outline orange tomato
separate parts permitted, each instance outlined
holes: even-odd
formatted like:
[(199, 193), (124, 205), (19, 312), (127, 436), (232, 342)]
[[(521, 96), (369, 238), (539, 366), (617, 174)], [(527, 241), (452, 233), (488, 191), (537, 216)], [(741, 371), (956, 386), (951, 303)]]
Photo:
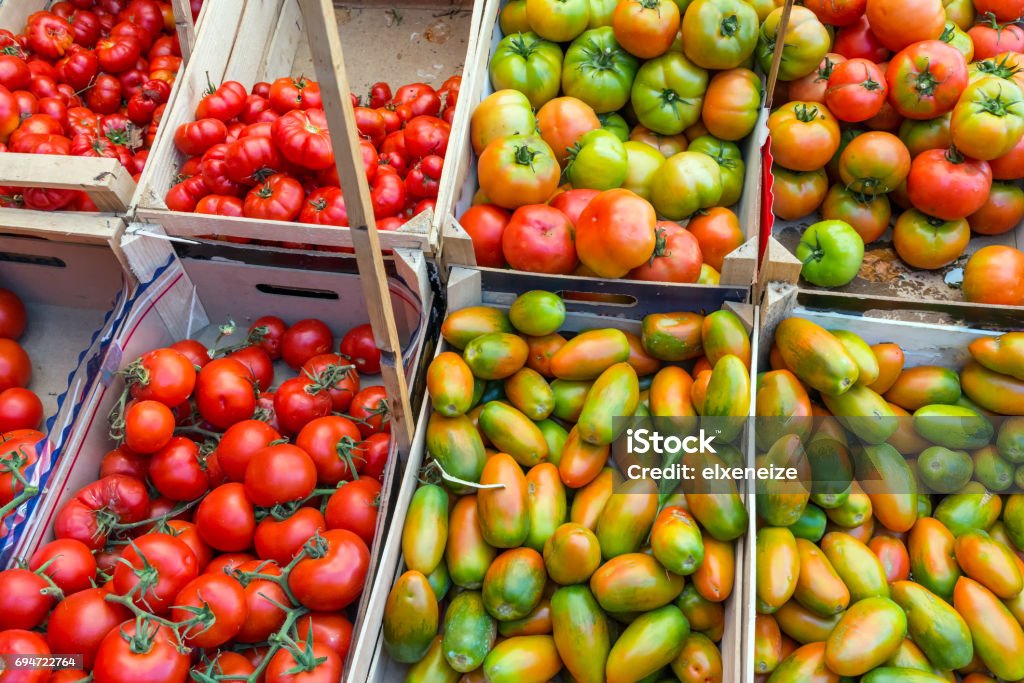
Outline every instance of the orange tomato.
[(569, 154), (569, 150), (582, 134), (601, 127), (600, 121), (592, 108), (581, 100), (571, 97), (559, 97), (545, 103), (537, 112), (537, 125), (541, 136), (553, 150), (560, 165), (564, 166)]
[(702, 121), (708, 132), (718, 138), (733, 141), (743, 138), (752, 131), (759, 113), (761, 98), (761, 82), (759, 77), (748, 69), (738, 68), (718, 73), (710, 81), (705, 97), (702, 110)]
[(674, 0), (621, 0), (616, 7), (612, 19), (612, 25), (615, 37), (622, 48), (634, 55), (643, 59), (650, 59), (666, 53), (672, 44), (680, 27), (681, 18), (678, 6)]
[(772, 211), (774, 215), (785, 220), (797, 220), (813, 213), (822, 203), (828, 192), (828, 179), (824, 169), (802, 172), (792, 171), (774, 164), (772, 168), (773, 183), (772, 188), (773, 198)]
[(910, 45), (920, 41), (937, 39), (944, 30), (946, 18), (945, 11), (941, 0), (867, 0), (866, 15), (872, 31), (881, 43), (890, 50), (897, 52)]
[(686, 227), (697, 239), (700, 246), (704, 263), (721, 272), (724, 259), (727, 255), (743, 244), (745, 238), (737, 216), (731, 210), (721, 207), (710, 208), (706, 213), (696, 215), (690, 220)]
[(973, 232), (983, 235), (996, 235), (1008, 232), (1016, 227), (1024, 217), (1024, 191), (1017, 185), (1006, 183), (994, 183), (985, 204), (976, 212), (970, 215), (967, 219)]
[(824, 167), (838, 150), (840, 139), (840, 130), (838, 122), (825, 105), (819, 103), (794, 101), (786, 104), (775, 110), (767, 120), (771, 137), (770, 150), (775, 162), (788, 169), (799, 171), (812, 171)]
[(640, 266), (649, 260), (655, 249), (657, 216), (651, 204), (631, 191), (623, 189), (614, 189), (603, 192), (592, 200), (582, 212), (576, 226), (576, 246), (580, 261), (600, 277), (623, 277), (632, 269)]
[(970, 257), (964, 272), (964, 278), (962, 287), (965, 299), (971, 302), (988, 304), (1024, 306), (1024, 253), (1011, 247), (999, 245), (991, 245), (981, 249)]

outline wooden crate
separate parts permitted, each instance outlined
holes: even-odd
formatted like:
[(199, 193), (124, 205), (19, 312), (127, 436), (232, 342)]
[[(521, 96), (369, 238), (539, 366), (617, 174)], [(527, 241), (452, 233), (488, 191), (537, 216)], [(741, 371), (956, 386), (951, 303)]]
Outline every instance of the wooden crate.
[[(364, 0), (335, 5), (335, 15), (348, 66), (349, 83), (356, 93), (366, 93), (373, 82), (384, 80), (395, 86), (419, 81), (438, 86), (449, 76), (460, 73), (475, 39), (480, 9), (469, 0), (408, 0), (398, 5), (377, 0)], [(181, 80), (180, 94), (164, 120), (164, 129), (173, 131), (184, 122), (193, 120), (195, 107), (202, 97), (208, 81), (236, 80), (249, 87), (258, 82), (289, 76), (316, 76), (298, 0), (213, 0), (201, 26), (194, 54)], [(352, 245), (350, 229), (288, 222), (203, 215), (169, 211), (163, 200), (185, 158), (173, 145), (173, 132), (159, 137), (136, 199), (138, 217), (162, 225), (169, 235), (189, 238), (226, 236), (347, 248)], [(409, 248), (433, 255), (437, 245), (429, 214), (417, 217), (398, 231), (379, 233), (384, 248)]]
[[(28, 322), (25, 334), (19, 341), (32, 359), (32, 378), (29, 386), (43, 401), (45, 430), (49, 443), (39, 454), (41, 459), (25, 473), (31, 485), (45, 487), (63, 444), (67, 439), (84, 397), (95, 383), (101, 370), (100, 362), (128, 298), (128, 285), (112, 252), (106, 246), (41, 240), (14, 236), (0, 236), (0, 287), (14, 291), (26, 305)], [(13, 547), (21, 537), (39, 501), (38, 497), (25, 503), (6, 520), (7, 534), (0, 533), (0, 566), (5, 565)]]
[[(488, 73), (489, 58), (503, 36), (498, 21), (500, 9), (510, 0), (485, 0), (481, 20), (480, 45), (467, 72), (470, 76), (464, 81), (460, 101), (465, 107), (461, 133), (450, 142), (445, 171), (452, 174), (444, 180), (438, 200), (433, 229), (442, 234), (442, 257), (446, 265), (476, 265), (471, 239), (457, 220), (472, 204), (472, 199), (479, 187), (477, 176), (477, 161), (469, 135), (469, 121), (472, 111), (481, 101), (494, 92)], [(725, 258), (721, 275), (721, 285), (751, 287), (756, 279), (760, 225), (761, 178), (762, 174), (760, 148), (767, 133), (767, 112), (759, 119), (752, 134), (738, 143), (746, 163), (743, 195), (737, 205), (731, 207), (737, 214), (747, 241)]]
[[(73, 432), (57, 454), (57, 466), (31, 525), (20, 539), (15, 555), (25, 557), (52, 538), (52, 520), (59, 509), (78, 489), (96, 478), (101, 458), (110, 447), (106, 417), (121, 393), (123, 381), (115, 372), (146, 351), (189, 337), (210, 344), (216, 339), (221, 323), (233, 319), (242, 335), (254, 319), (263, 315), (278, 315), (290, 323), (306, 317), (320, 317), (330, 326), (337, 340), (349, 329), (369, 319), (353, 257), (331, 254), (291, 256), (277, 252), (225, 244), (178, 245), (178, 252), (171, 254), (165, 241), (134, 235), (125, 246), (143, 282), (120, 322), (104, 364), (110, 370), (82, 401)], [(434, 301), (422, 253), (399, 254), (390, 266), (388, 286), (403, 347), (404, 366), (410, 382), (418, 378), (422, 356), (429, 343)], [(383, 484), (377, 528), (371, 554), (368, 584), (372, 581), (390, 519), (398, 483), (403, 477), (396, 442), (393, 438)], [(353, 618), (356, 634), (360, 631), (370, 593), (367, 588)], [(280, 360), (275, 366), (277, 382), (290, 375)], [(380, 376), (361, 377), (364, 387), (380, 382)]]
[[(568, 314), (564, 328), (579, 331), (597, 326), (619, 328), (639, 334), (639, 319), (648, 313), (686, 310), (710, 312), (726, 306), (738, 313), (752, 331), (757, 328), (756, 313), (752, 306), (745, 304), (746, 290), (740, 287), (720, 288), (598, 280), (576, 283), (569, 289), (565, 280), (560, 277), (461, 267), (454, 267), (448, 283), (448, 307), (450, 311), (481, 304), (507, 308), (519, 294), (531, 290), (596, 294), (598, 299), (615, 299), (615, 303), (566, 299)], [(393, 501), (394, 522), (383, 550), (377, 577), (369, 601), (365, 625), (352, 646), (355, 658), (349, 664), (352, 680), (384, 683), (403, 680), (406, 667), (391, 660), (383, 649), (382, 622), (384, 606), (395, 579), (405, 570), (401, 555), (401, 532), (411, 499), (418, 485), (418, 475), (426, 457), (426, 430), (431, 410), (430, 401), (425, 399), (419, 414), (415, 439), (398, 495)], [(752, 681), (752, 658), (745, 654), (753, 635), (753, 592), (746, 589), (753, 584), (748, 558), (753, 547), (746, 537), (737, 540), (737, 562), (743, 564), (737, 570), (732, 594), (726, 606), (726, 624), (721, 646), (726, 681)], [(437, 354), (449, 349), (445, 342), (438, 343)], [(753, 510), (751, 495), (744, 495), (748, 510)], [(752, 377), (756, 377), (756, 366), (752, 366)], [(745, 437), (752, 444), (752, 432)]]

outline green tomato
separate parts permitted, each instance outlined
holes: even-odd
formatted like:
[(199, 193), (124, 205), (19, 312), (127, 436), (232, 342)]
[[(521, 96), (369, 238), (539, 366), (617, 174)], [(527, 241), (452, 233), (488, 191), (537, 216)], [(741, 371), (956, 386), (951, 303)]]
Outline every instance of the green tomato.
[(556, 42), (567, 42), (573, 40), (587, 28), (590, 9), (589, 0), (526, 0), (526, 17), (532, 30), (544, 39)]
[(492, 55), (489, 66), (490, 79), (495, 90), (508, 89), (518, 90), (527, 96), (532, 107), (536, 109), (556, 96), (559, 90), (563, 55), (560, 47), (556, 44), (542, 39), (532, 32), (511, 34), (502, 38)]
[(695, 65), (681, 53), (670, 52), (648, 61), (640, 67), (631, 90), (631, 104), (640, 124), (657, 133), (664, 135), (677, 135), (699, 120), (708, 81), (707, 71)]
[(623, 142), (629, 141), (630, 133), (630, 126), (620, 114), (613, 112), (598, 115), (602, 128), (613, 133)]
[[(778, 79), (784, 81), (792, 81), (807, 75), (816, 70), (832, 45), (832, 36), (811, 10), (799, 6), (793, 7), (786, 33)], [(761, 26), (756, 53), (759, 64), (765, 73), (769, 73), (774, 54), (783, 8), (777, 8), (770, 13)]]
[(803, 264), (802, 275), (809, 283), (822, 287), (838, 287), (846, 285), (854, 279), (859, 271), (864, 255), (864, 241), (850, 224), (839, 220), (828, 220), (815, 223), (806, 229), (796, 249), (796, 256)]
[(634, 141), (628, 141), (623, 144), (627, 153), (628, 163), (627, 172), (623, 187), (630, 190), (645, 199), (650, 200), (650, 190), (654, 175), (666, 160), (660, 152), (646, 143)]
[(624, 145), (614, 133), (603, 129), (597, 129), (588, 132), (581, 136), (569, 151), (569, 156), (565, 170), (566, 178), (574, 188), (604, 190), (619, 188), (627, 176), (628, 159)]
[(603, 27), (586, 31), (572, 43), (566, 52), (562, 70), (562, 88), (565, 95), (577, 98), (588, 104), (599, 114), (616, 111), (624, 106), (629, 98), (631, 88), (639, 66), (638, 59), (625, 51), (617, 42), (612, 27)]
[(742, 0), (695, 0), (688, 9), (682, 21), (682, 42), (686, 56), (703, 68), (719, 70), (735, 68), (743, 64), (752, 54), (757, 46), (759, 23), (757, 12)]
[(688, 147), (688, 151), (701, 152), (709, 156), (718, 164), (721, 175), (722, 194), (718, 204), (728, 207), (738, 202), (742, 194), (745, 171), (745, 166), (740, 149), (735, 143), (723, 141), (710, 135), (704, 135), (693, 140)]
[(701, 270), (696, 284), (707, 285), (720, 285), (720, 273), (711, 266), (705, 263), (701, 265)]
[(612, 25), (613, 15), (619, 0), (589, 0), (590, 12), (590, 16), (587, 28), (592, 29)]
[(715, 160), (703, 153), (688, 150), (669, 157), (653, 176), (650, 189), (651, 201), (658, 214), (672, 220), (680, 220), (688, 217), (702, 209), (714, 207), (719, 204), (722, 193), (721, 175), (719, 167)]

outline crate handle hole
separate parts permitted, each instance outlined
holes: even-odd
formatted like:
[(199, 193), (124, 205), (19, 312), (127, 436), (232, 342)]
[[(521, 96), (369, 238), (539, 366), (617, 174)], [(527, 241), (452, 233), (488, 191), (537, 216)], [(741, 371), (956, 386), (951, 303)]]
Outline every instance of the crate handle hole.
[(339, 300), (339, 295), (334, 291), (282, 286), (263, 284), (257, 284), (256, 289), (262, 293), (275, 295), (327, 300)]
[(0, 252), (0, 262), (17, 263), (58, 268), (66, 268), (67, 266), (65, 261), (57, 257), (7, 252)]
[(612, 305), (610, 306), (633, 307), (638, 304), (637, 298), (631, 295), (621, 294), (586, 292), (569, 290), (564, 290), (557, 293), (564, 301), (587, 305), (602, 306)]

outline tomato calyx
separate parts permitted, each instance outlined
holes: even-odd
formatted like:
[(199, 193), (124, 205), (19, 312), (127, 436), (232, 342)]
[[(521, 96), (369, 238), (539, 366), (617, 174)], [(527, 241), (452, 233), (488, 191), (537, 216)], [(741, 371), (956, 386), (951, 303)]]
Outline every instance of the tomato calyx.
[(534, 158), (540, 154), (540, 151), (531, 149), (528, 145), (520, 145), (515, 147), (514, 157), (514, 161), (517, 165), (528, 166), (532, 169)]
[(1016, 102), (1008, 104), (1000, 93), (994, 96), (990, 96), (986, 93), (982, 92), (980, 101), (976, 102), (980, 111), (998, 117), (1005, 117), (1011, 114), (1011, 108)]
[(16, 509), (23, 503), (39, 493), (39, 488), (29, 484), (21, 470), (31, 462), (29, 455), (24, 451), (25, 445), (21, 443), (16, 449), (0, 455), (0, 474), (10, 474), (17, 484), (16, 489), (20, 489), (19, 493), (11, 500), (0, 508), (0, 520), (8, 513)]
[(528, 60), (540, 47), (540, 41), (527, 41), (526, 37), (520, 33), (512, 37), (509, 44), (511, 53), (524, 59)]
[(738, 17), (734, 14), (731, 14), (723, 19), (720, 25), (720, 30), (723, 37), (732, 37), (739, 31), (740, 26)]
[(965, 163), (966, 159), (964, 155), (957, 149), (955, 145), (951, 145), (945, 152), (944, 157), (949, 163), (957, 165)]
[(129, 635), (121, 628), (120, 635), (128, 642), (130, 651), (134, 654), (139, 655), (148, 654), (152, 649), (161, 625), (153, 619), (144, 616), (136, 615), (136, 628), (134, 633)]
[(656, 242), (654, 250), (647, 264), (652, 266), (656, 258), (668, 255), (667, 240), (667, 231), (661, 227), (656, 227), (655, 234)]
[(312, 672), (322, 664), (328, 660), (327, 656), (317, 657), (313, 650), (313, 638), (308, 638), (301, 646), (290, 637), (284, 634), (277, 634), (277, 639), (283, 643), (282, 647), (288, 650), (296, 664), (292, 668), (283, 672), (289, 675)]
[(581, 46), (581, 51), (584, 57), (576, 68), (583, 72), (587, 73), (591, 71), (613, 71), (616, 67), (616, 51), (609, 47), (601, 47), (595, 40), (591, 38), (586, 45)]
[(799, 122), (808, 123), (815, 121), (819, 115), (819, 108), (815, 105), (809, 105), (801, 103), (794, 107), (794, 114)]
[(973, 66), (981, 73), (1003, 79), (1009, 80), (1022, 71), (1022, 69), (1011, 62), (1009, 56), (1005, 56), (997, 61), (993, 58), (975, 62)]
[(929, 97), (933, 96), (936, 88), (943, 83), (932, 73), (930, 65), (927, 65), (915, 78), (914, 87), (919, 96), (924, 97)]
[(830, 58), (826, 56), (823, 61), (822, 65), (818, 67), (816, 81), (828, 81), (832, 74), (836, 65)]

